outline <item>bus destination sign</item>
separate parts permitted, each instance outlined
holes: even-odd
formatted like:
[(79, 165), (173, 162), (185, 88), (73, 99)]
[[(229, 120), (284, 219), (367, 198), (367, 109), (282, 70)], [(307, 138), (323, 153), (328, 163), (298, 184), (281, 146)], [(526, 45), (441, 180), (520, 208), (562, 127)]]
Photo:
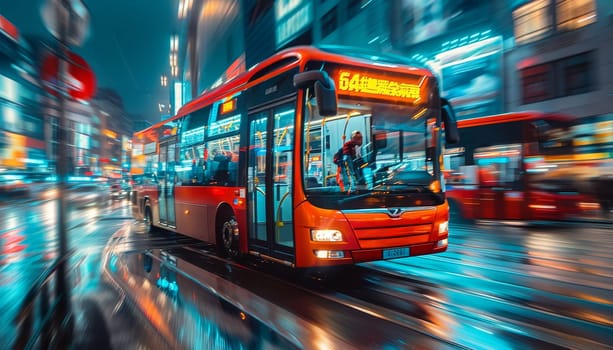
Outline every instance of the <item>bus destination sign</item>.
[(347, 69), (338, 69), (334, 75), (337, 89), (340, 94), (358, 97), (366, 97), (388, 99), (416, 104), (423, 102), (422, 87), (426, 77), (415, 77), (415, 79), (409, 79), (406, 77), (397, 77), (381, 76), (368, 72), (364, 72)]

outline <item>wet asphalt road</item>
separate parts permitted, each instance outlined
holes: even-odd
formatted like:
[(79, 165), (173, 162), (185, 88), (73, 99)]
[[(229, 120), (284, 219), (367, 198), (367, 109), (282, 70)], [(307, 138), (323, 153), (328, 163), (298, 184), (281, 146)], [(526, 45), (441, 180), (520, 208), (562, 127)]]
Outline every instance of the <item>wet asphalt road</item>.
[[(131, 291), (140, 300), (160, 301), (158, 291), (172, 300), (187, 302), (195, 309), (202, 310), (195, 319), (174, 303), (158, 303), (156, 309), (161, 318), (174, 320), (166, 324), (168, 333), (175, 335), (179, 329), (194, 336), (173, 339), (173, 347), (193, 348), (199, 343), (189, 340), (202, 331), (197, 325), (204, 319), (225, 330), (226, 342), (249, 347), (250, 342), (239, 342), (233, 331), (244, 326), (237, 315), (243, 313), (262, 322), (250, 331), (268, 334), (273, 331), (283, 335), (296, 348), (379, 348), (394, 349), (417, 348), (526, 349), (607, 349), (613, 342), (613, 322), (611, 255), (607, 247), (611, 242), (610, 227), (597, 225), (592, 227), (567, 224), (556, 227), (455, 226), (453, 231), (454, 243), (445, 254), (370, 263), (321, 275), (298, 277), (292, 271), (251, 261), (235, 264), (222, 261), (207, 253), (201, 244), (184, 237), (161, 235), (145, 238), (136, 230), (116, 240), (112, 250), (120, 262), (116, 280), (121, 281), (120, 275), (136, 278)], [(207, 294), (219, 302), (232, 304), (237, 309), (223, 317), (207, 314), (213, 307), (200, 296)], [(141, 287), (147, 284), (156, 285), (157, 289)], [(143, 244), (149, 248), (144, 255), (141, 248)], [(151, 294), (141, 294), (144, 290), (156, 292)]]
[[(22, 304), (25, 295), (40, 275), (58, 256), (58, 239), (57, 214), (58, 210), (56, 201), (37, 201), (21, 199), (15, 199), (10, 201), (0, 201), (0, 284), (0, 311), (0, 349), (8, 348), (15, 338), (15, 328), (13, 320)], [(79, 295), (97, 288), (100, 280), (100, 257), (109, 237), (127, 222), (131, 221), (131, 214), (125, 201), (109, 201), (106, 205), (74, 209), (70, 208), (67, 212), (67, 235), (69, 247), (75, 250), (70, 269), (72, 294)]]
[[(594, 349), (613, 348), (613, 255), (609, 248), (613, 242), (613, 229), (610, 225), (566, 223), (555, 226), (516, 227), (501, 225), (451, 225), (450, 249), (442, 254), (369, 263), (324, 274), (301, 276), (291, 271), (248, 259), (237, 263), (218, 259), (201, 243), (182, 236), (163, 233), (150, 236), (143, 235), (141, 225), (129, 220), (129, 208), (113, 202), (107, 209), (88, 208), (70, 217), (70, 244), (88, 257), (75, 268), (79, 277), (73, 292), (97, 296), (95, 300), (101, 303), (111, 331), (115, 348), (137, 344), (143, 348), (180, 348), (193, 349), (224, 348), (371, 348), (402, 349), (406, 348), (543, 349), (555, 348)], [(0, 237), (3, 243), (0, 258), (0, 287), (3, 315), (0, 339), (11, 339), (12, 329), (7, 322), (20, 297), (44, 266), (52, 259), (57, 248), (52, 211), (42, 202), (0, 207), (3, 219)], [(156, 340), (143, 341), (149, 326), (156, 330)], [(129, 323), (124, 320), (128, 310), (132, 318)]]

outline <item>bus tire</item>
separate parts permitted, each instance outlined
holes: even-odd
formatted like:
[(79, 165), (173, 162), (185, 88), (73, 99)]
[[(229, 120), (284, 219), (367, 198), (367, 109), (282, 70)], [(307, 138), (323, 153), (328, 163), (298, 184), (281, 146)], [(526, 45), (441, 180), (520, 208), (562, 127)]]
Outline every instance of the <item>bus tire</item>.
[(238, 223), (233, 215), (224, 215), (221, 220), (218, 221), (217, 232), (217, 249), (219, 255), (225, 258), (236, 259), (239, 255), (238, 238), (239, 236)]
[(153, 220), (152, 211), (150, 206), (146, 204), (145, 206), (144, 213), (144, 218), (145, 234), (152, 234), (155, 230), (155, 228), (153, 224)]

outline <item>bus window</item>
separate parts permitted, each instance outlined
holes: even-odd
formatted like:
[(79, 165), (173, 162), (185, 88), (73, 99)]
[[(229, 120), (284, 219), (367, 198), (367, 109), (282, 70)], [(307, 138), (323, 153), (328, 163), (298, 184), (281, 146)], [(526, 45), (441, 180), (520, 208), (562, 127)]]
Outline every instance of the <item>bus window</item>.
[[(307, 133), (305, 142), (308, 147), (305, 153), (306, 174), (305, 179), (307, 180), (305, 184), (308, 187), (320, 187), (324, 182), (324, 172), (322, 158), (322, 139), (321, 128), (314, 128)], [(328, 171), (330, 171), (330, 164), (328, 164)]]
[(463, 171), (465, 164), (465, 151), (463, 147), (457, 147), (445, 150), (444, 161), (444, 169), (445, 179), (447, 183), (452, 184), (464, 184), (469, 183), (467, 174)]
[(521, 159), (521, 144), (511, 144), (476, 148), (474, 155), (475, 161), (478, 166), (479, 185), (486, 187), (499, 186), (510, 186), (519, 183), (520, 179)]
[(203, 185), (205, 180), (206, 164), (205, 157), (207, 152), (203, 143), (199, 145), (192, 145), (181, 149), (179, 164), (176, 169), (179, 180), (182, 185)]
[(204, 178), (205, 184), (227, 186), (235, 186), (238, 180), (238, 161), (239, 135), (227, 137), (208, 142), (206, 147), (208, 151), (208, 155), (205, 163)]

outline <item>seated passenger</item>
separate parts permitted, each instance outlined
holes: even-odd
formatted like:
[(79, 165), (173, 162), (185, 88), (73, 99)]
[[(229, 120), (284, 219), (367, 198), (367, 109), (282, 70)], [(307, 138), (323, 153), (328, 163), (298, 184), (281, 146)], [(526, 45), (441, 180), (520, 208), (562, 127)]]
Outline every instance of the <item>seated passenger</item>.
[(217, 166), (213, 176), (213, 180), (218, 184), (223, 185), (227, 185), (229, 178), (229, 163), (231, 159), (231, 155), (229, 155), (225, 152), (218, 149), (214, 149), (213, 154), (212, 161), (217, 162)]

